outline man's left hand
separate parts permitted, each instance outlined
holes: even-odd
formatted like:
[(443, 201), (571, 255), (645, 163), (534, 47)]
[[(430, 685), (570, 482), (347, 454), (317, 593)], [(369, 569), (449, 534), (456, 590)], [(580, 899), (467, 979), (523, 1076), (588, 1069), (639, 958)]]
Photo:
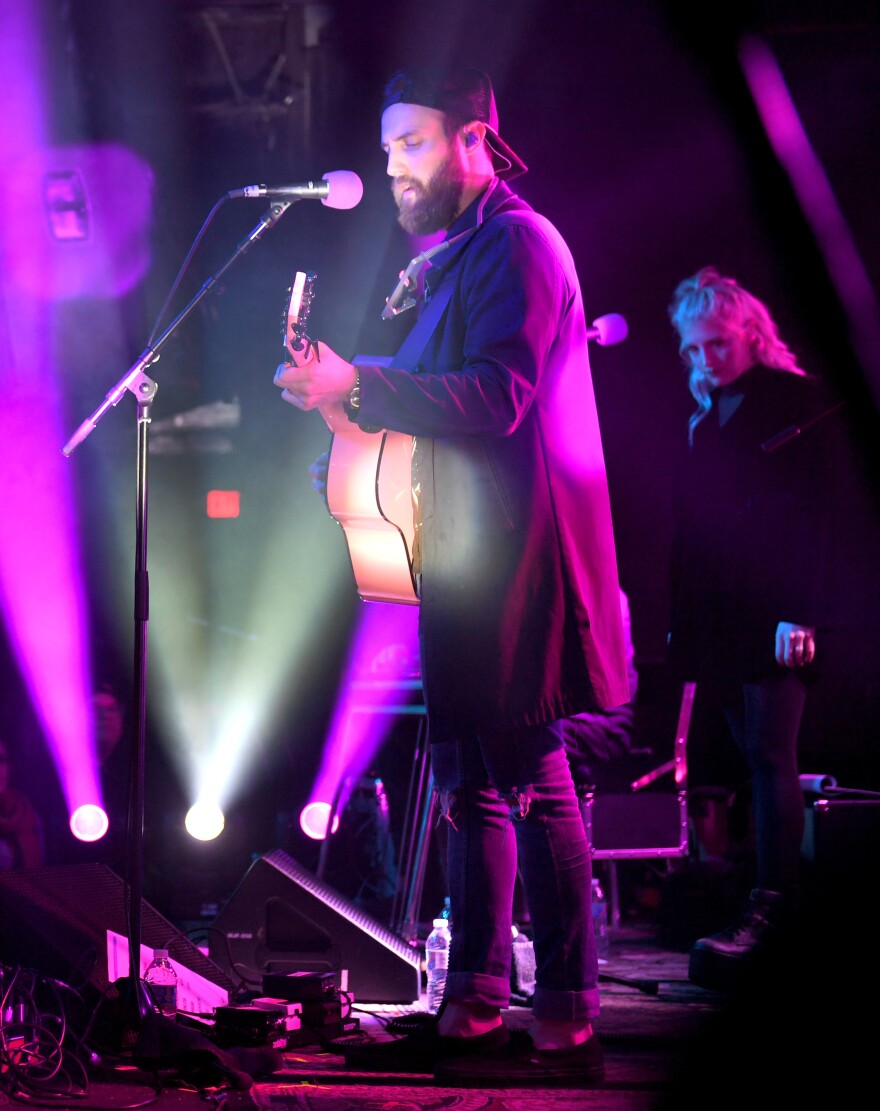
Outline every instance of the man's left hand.
[(313, 342), (299, 352), (290, 349), (291, 361), (279, 365), (274, 376), (274, 384), (282, 390), (282, 399), (302, 410), (309, 410), (336, 403), (345, 403), (358, 379), (355, 367), (344, 360), (325, 344)]

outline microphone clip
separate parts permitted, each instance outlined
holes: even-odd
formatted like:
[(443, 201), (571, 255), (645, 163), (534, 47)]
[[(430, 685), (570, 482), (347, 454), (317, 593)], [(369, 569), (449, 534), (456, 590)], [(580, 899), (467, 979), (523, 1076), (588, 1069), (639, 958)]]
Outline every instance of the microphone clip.
[(381, 314), (381, 319), (391, 319), (417, 305), (417, 298), (413, 296), (417, 289), (419, 278), (431, 259), (440, 252), (445, 251), (471, 236), (479, 226), (473, 228), (469, 228), (450, 239), (444, 240), (416, 256), (411, 260), (392, 293), (386, 300), (386, 304)]

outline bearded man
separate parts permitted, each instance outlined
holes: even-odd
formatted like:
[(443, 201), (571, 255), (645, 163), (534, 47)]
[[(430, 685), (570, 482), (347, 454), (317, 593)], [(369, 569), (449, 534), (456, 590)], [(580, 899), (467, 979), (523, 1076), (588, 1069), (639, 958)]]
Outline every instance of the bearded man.
[[(440, 1086), (588, 1087), (602, 1082), (603, 1054), (592, 1024), (599, 1012), (598, 961), (591, 926), (591, 857), (565, 752), (562, 722), (573, 715), (626, 703), (630, 698), (606, 472), (590, 372), (584, 308), (573, 258), (558, 231), (506, 185), (527, 167), (499, 134), (494, 92), (487, 74), (473, 69), (397, 72), (386, 85), (380, 139), (402, 228), (416, 235), (445, 231), (444, 249), (433, 253), (414, 329), (390, 366), (353, 365), (318, 341), (278, 368), (274, 379), (285, 400), (303, 410), (343, 404), (349, 419), (365, 429), (387, 429), (413, 436), (412, 485), (415, 520), (413, 571), (418, 593), (421, 667), (439, 812), (447, 821), (452, 940), (444, 1000), (438, 1016), (414, 1034), (348, 1050), (346, 1063), (360, 1069), (432, 1073)], [(537, 968), (531, 1030), (523, 1036), (506, 1028), (501, 1012), (510, 1005), (512, 903), (518, 859), (533, 932)]]

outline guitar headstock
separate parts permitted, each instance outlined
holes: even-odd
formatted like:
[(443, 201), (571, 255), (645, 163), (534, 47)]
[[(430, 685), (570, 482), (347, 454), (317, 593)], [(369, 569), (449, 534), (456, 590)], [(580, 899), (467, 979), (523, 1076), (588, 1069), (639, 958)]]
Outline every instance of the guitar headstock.
[(311, 344), (306, 328), (314, 292), (317, 275), (312, 272), (298, 271), (292, 284), (287, 291), (284, 315), (282, 323), (282, 333), (284, 345), (294, 351), (299, 351)]

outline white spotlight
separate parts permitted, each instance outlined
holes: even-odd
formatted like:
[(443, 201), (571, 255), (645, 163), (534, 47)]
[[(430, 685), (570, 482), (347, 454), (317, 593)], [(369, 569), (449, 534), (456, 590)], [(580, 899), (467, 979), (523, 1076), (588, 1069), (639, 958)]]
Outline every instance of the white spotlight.
[[(329, 803), (320, 801), (312, 801), (305, 806), (300, 815), (300, 826), (304, 833), (309, 837), (315, 840), (324, 840), (327, 834), (327, 827), (331, 808)], [(339, 815), (335, 814), (333, 820), (332, 833), (336, 833), (339, 826)]]
[(190, 835), (195, 838), (204, 841), (215, 839), (223, 831), (225, 824), (225, 819), (222, 811), (216, 803), (202, 801), (194, 804), (188, 812), (185, 818), (185, 826)]
[(109, 827), (109, 820), (107, 815), (101, 807), (95, 804), (84, 804), (77, 808), (71, 816), (69, 824), (72, 832), (77, 839), (87, 842), (94, 842), (100, 840), (106, 833)]

